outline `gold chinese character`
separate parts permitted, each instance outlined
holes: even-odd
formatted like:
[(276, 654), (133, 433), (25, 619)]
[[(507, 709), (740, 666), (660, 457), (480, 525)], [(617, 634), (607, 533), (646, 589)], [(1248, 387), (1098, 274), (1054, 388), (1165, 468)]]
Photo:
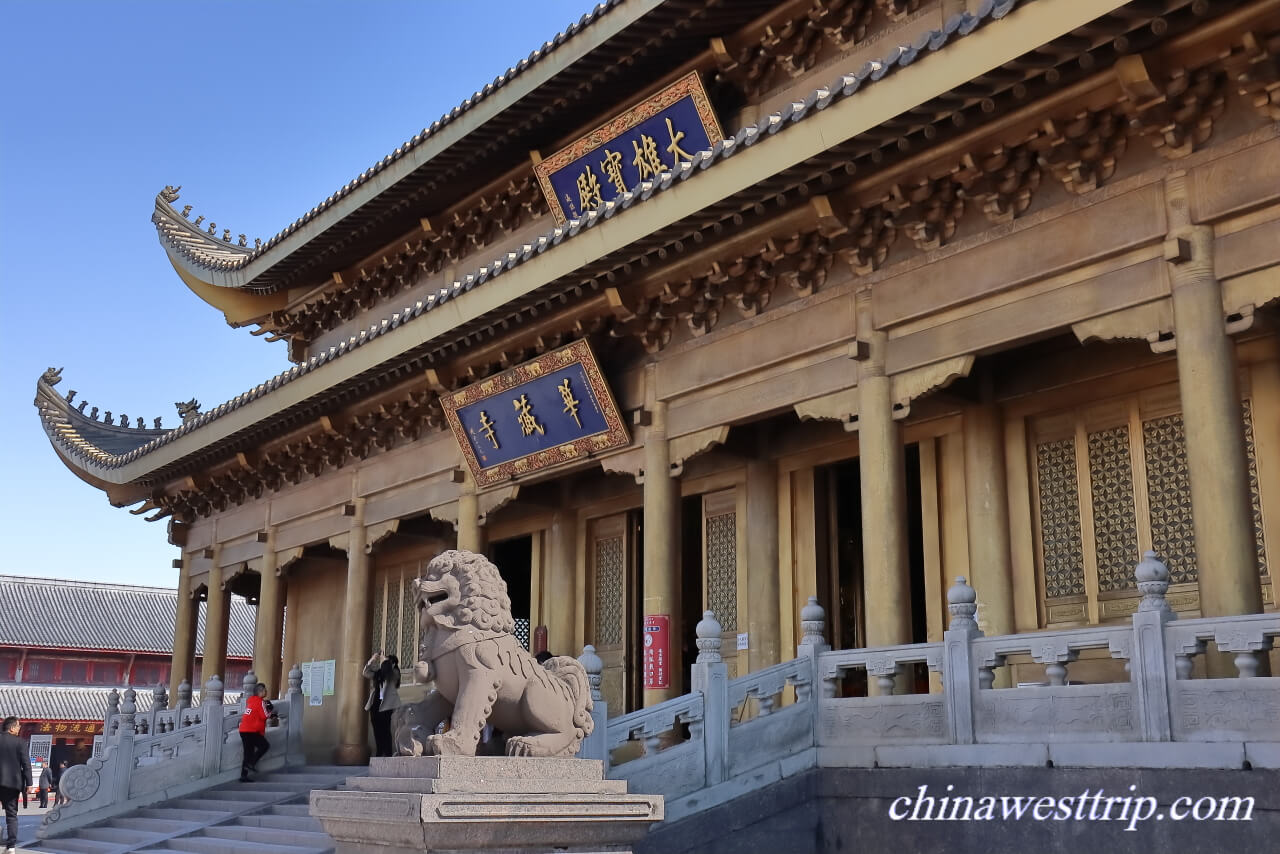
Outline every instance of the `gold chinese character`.
[(532, 404), (527, 401), (527, 395), (522, 394), (518, 399), (512, 401), (514, 408), (517, 412), (517, 417), (524, 435), (529, 436), (535, 431), (540, 435), (544, 435), (545, 431), (531, 412)]
[(40, 729), (41, 732), (52, 732), (52, 726), (49, 722), (45, 722), (41, 724)]
[(81, 731), (81, 724), (76, 723), (72, 726), (70, 731), (77, 733)]
[(671, 118), (666, 118), (665, 120), (669, 135), (670, 143), (665, 149), (673, 155), (673, 165), (677, 165), (683, 161), (692, 161), (692, 156), (679, 147), (679, 142), (683, 139), (685, 135), (683, 131), (675, 131)]
[(585, 212), (599, 207), (602, 203), (601, 188), (598, 180), (588, 165), (584, 165), (584, 173), (577, 178), (577, 186), (579, 193), (579, 201), (581, 209)]
[(633, 141), (633, 147), (635, 151), (635, 157), (632, 162), (639, 170), (640, 180), (644, 180), (648, 177), (655, 176), (664, 171), (665, 167), (661, 161), (657, 150), (656, 143), (652, 137), (641, 133), (641, 142)]
[(619, 194), (625, 193), (627, 189), (623, 179), (621, 166), (623, 154), (605, 149), (605, 159), (601, 161), (601, 168), (609, 180), (615, 187)]
[(59, 733), (67, 731), (67, 724), (63, 723), (59, 723), (54, 726), (54, 731)]
[(573, 395), (569, 378), (566, 378), (559, 384), (558, 389), (565, 405), (563, 411), (571, 416), (581, 429), (582, 426), (578, 412), (580, 402)]
[(495, 433), (494, 422), (488, 417), (487, 412), (482, 410), (480, 413), (480, 423), (483, 435), (490, 441), (496, 450), (500, 447)]

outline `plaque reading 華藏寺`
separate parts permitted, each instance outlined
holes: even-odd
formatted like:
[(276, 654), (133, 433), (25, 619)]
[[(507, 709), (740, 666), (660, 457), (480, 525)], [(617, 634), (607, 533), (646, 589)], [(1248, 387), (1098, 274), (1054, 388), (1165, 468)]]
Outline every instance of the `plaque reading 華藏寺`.
[(440, 400), (477, 485), (482, 487), (562, 463), (580, 459), (629, 444), (630, 439), (608, 387), (586, 340), (578, 341), (455, 392), (442, 395)]
[(593, 210), (684, 162), (690, 162), (696, 154), (724, 137), (697, 72), (692, 72), (670, 86), (624, 112), (534, 166), (535, 173), (556, 223), (563, 223)]

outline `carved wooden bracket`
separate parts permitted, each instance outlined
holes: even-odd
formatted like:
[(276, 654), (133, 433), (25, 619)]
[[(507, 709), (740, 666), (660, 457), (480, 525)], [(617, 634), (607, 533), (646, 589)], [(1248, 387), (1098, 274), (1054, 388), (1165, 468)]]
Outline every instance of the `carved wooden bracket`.
[(669, 441), (669, 457), (671, 464), (670, 477), (681, 476), (686, 461), (709, 450), (716, 445), (722, 445), (727, 439), (731, 428), (727, 425), (717, 425), (699, 431), (674, 438)]
[(1114, 69), (1127, 99), (1122, 105), (1129, 117), (1130, 124), (1141, 134), (1149, 137), (1158, 152), (1168, 159), (1181, 158), (1191, 153), (1211, 136), (1215, 121), (1223, 112), (1225, 105), (1225, 74), (1213, 68), (1177, 69), (1164, 78), (1153, 74), (1142, 56), (1132, 55), (1119, 58)]
[(366, 526), (366, 553), (372, 553), (375, 547), (392, 535), (397, 531), (400, 523), (400, 519), (393, 519)]
[(1171, 300), (1167, 297), (1159, 300), (1109, 313), (1098, 317), (1072, 324), (1072, 331), (1082, 345), (1095, 341), (1138, 340), (1147, 341), (1155, 352), (1164, 352), (1172, 348), (1173, 317)]
[(936, 389), (944, 388), (957, 379), (969, 375), (976, 358), (973, 354), (967, 354), (916, 368), (891, 376), (891, 396), (895, 407), (894, 418), (902, 418), (909, 414), (910, 404), (916, 399)]
[(1233, 52), (1225, 58), (1224, 63), (1228, 78), (1233, 81), (1241, 95), (1245, 96), (1262, 116), (1272, 121), (1280, 121), (1280, 32), (1266, 38), (1253, 33), (1244, 33), (1241, 49)]
[(510, 484), (510, 485), (495, 487), (478, 494), (479, 522), (482, 525), (486, 524), (490, 515), (513, 501), (517, 498), (520, 488), (518, 484)]
[(1066, 121), (1046, 121), (1042, 127), (1042, 132), (1028, 142), (1040, 163), (1051, 171), (1069, 191), (1079, 194), (1090, 192), (1110, 178), (1126, 148), (1128, 132), (1126, 123), (1113, 107), (1096, 111), (1085, 111)]

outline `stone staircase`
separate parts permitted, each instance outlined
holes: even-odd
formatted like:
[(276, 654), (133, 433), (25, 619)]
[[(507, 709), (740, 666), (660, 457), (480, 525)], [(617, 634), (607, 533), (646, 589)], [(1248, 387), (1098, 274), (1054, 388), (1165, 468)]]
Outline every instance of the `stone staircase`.
[(225, 784), (141, 809), (74, 831), (68, 835), (36, 842), (29, 850), (62, 854), (122, 854), (139, 851), (149, 854), (326, 854), (334, 849), (334, 842), (309, 813), (308, 798), (312, 789), (333, 789), (363, 769), (337, 766), (307, 766), (261, 774), (254, 782)]

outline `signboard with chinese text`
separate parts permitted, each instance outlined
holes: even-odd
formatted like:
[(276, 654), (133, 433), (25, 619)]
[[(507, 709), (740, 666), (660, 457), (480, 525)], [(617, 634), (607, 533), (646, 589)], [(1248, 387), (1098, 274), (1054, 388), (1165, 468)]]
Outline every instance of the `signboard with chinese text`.
[(580, 340), (458, 391), (440, 396), (443, 408), (477, 485), (481, 487), (629, 444), (630, 439), (604, 377), (586, 340)]
[(32, 735), (28, 741), (29, 757), (33, 775), (32, 779), (38, 781), (40, 772), (43, 768), (49, 764), (52, 748), (52, 735)]
[(670, 615), (645, 615), (643, 638), (643, 688), (648, 689), (665, 689), (670, 687)]
[(672, 168), (723, 139), (722, 132), (697, 72), (693, 72), (535, 165), (535, 174), (557, 224), (575, 219)]

